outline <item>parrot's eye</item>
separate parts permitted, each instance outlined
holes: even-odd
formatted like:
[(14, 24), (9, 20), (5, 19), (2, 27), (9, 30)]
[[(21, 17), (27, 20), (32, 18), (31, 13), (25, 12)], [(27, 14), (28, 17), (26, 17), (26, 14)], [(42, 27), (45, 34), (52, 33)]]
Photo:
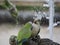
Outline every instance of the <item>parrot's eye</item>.
[(33, 22), (36, 24), (37, 24), (37, 21)]

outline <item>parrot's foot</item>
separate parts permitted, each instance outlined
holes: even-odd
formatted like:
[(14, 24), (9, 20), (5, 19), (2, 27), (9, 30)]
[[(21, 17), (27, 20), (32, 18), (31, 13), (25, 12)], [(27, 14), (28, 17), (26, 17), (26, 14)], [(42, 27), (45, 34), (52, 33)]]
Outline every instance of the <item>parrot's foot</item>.
[(39, 45), (40, 43), (40, 36), (38, 34), (37, 36), (32, 38), (33, 37), (30, 38), (24, 42), (23, 41), (23, 45)]
[(39, 45), (40, 41), (41, 40), (39, 35), (37, 35), (37, 36), (32, 38), (32, 40), (36, 42), (37, 43), (39, 44), (37, 45)]
[(30, 39), (27, 40), (27, 41), (22, 44), (23, 45), (37, 45), (39, 44), (34, 41)]
[(12, 45), (17, 45), (17, 36), (13, 35), (12, 35), (11, 36), (9, 39), (9, 44)]

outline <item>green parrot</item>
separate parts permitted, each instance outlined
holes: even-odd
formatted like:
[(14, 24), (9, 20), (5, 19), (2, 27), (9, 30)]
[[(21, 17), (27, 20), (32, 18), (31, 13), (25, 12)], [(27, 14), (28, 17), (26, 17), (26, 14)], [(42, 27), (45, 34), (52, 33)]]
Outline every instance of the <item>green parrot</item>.
[(10, 2), (10, 0), (5, 0), (5, 3), (4, 4), (6, 8), (10, 13), (13, 18), (16, 22), (17, 24), (18, 22), (18, 17), (17, 19), (18, 13), (18, 11), (16, 7), (13, 3)]
[(29, 23), (26, 23), (22, 29), (18, 32), (17, 41), (18, 39), (18, 45), (22, 45), (22, 43), (30, 38), (32, 33), (31, 29), (32, 25), (32, 22), (27, 22)]
[[(9, 41), (10, 45), (15, 45), (16, 44), (16, 45), (23, 45), (25, 42), (27, 42), (27, 45), (28, 45), (28, 43), (31, 43), (29, 42), (29, 39), (33, 40), (34, 38), (36, 42), (39, 31), (40, 32), (40, 26), (38, 20), (34, 20), (33, 24), (32, 22), (29, 22), (27, 23), (22, 27), (22, 29), (20, 29), (20, 31), (19, 31), (17, 36), (12, 35), (10, 38), (10, 41)], [(38, 42), (41, 42), (38, 40)], [(28, 42), (27, 41), (28, 41)]]

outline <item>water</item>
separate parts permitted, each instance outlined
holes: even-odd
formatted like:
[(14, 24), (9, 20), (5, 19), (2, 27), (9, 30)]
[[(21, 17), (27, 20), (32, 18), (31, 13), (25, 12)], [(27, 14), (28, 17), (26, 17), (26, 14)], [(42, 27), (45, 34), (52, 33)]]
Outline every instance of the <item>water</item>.
[(9, 24), (1, 24), (0, 27), (0, 45), (9, 45), (9, 37), (12, 35), (17, 35), (18, 32), (20, 28), (20, 26), (13, 25)]

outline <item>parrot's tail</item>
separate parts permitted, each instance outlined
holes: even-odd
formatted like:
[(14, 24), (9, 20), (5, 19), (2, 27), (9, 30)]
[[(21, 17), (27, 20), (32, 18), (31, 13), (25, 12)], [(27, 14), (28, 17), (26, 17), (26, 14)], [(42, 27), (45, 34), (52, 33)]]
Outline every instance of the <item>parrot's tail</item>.
[(20, 41), (18, 41), (18, 44), (21, 45), (29, 39), (23, 39)]

